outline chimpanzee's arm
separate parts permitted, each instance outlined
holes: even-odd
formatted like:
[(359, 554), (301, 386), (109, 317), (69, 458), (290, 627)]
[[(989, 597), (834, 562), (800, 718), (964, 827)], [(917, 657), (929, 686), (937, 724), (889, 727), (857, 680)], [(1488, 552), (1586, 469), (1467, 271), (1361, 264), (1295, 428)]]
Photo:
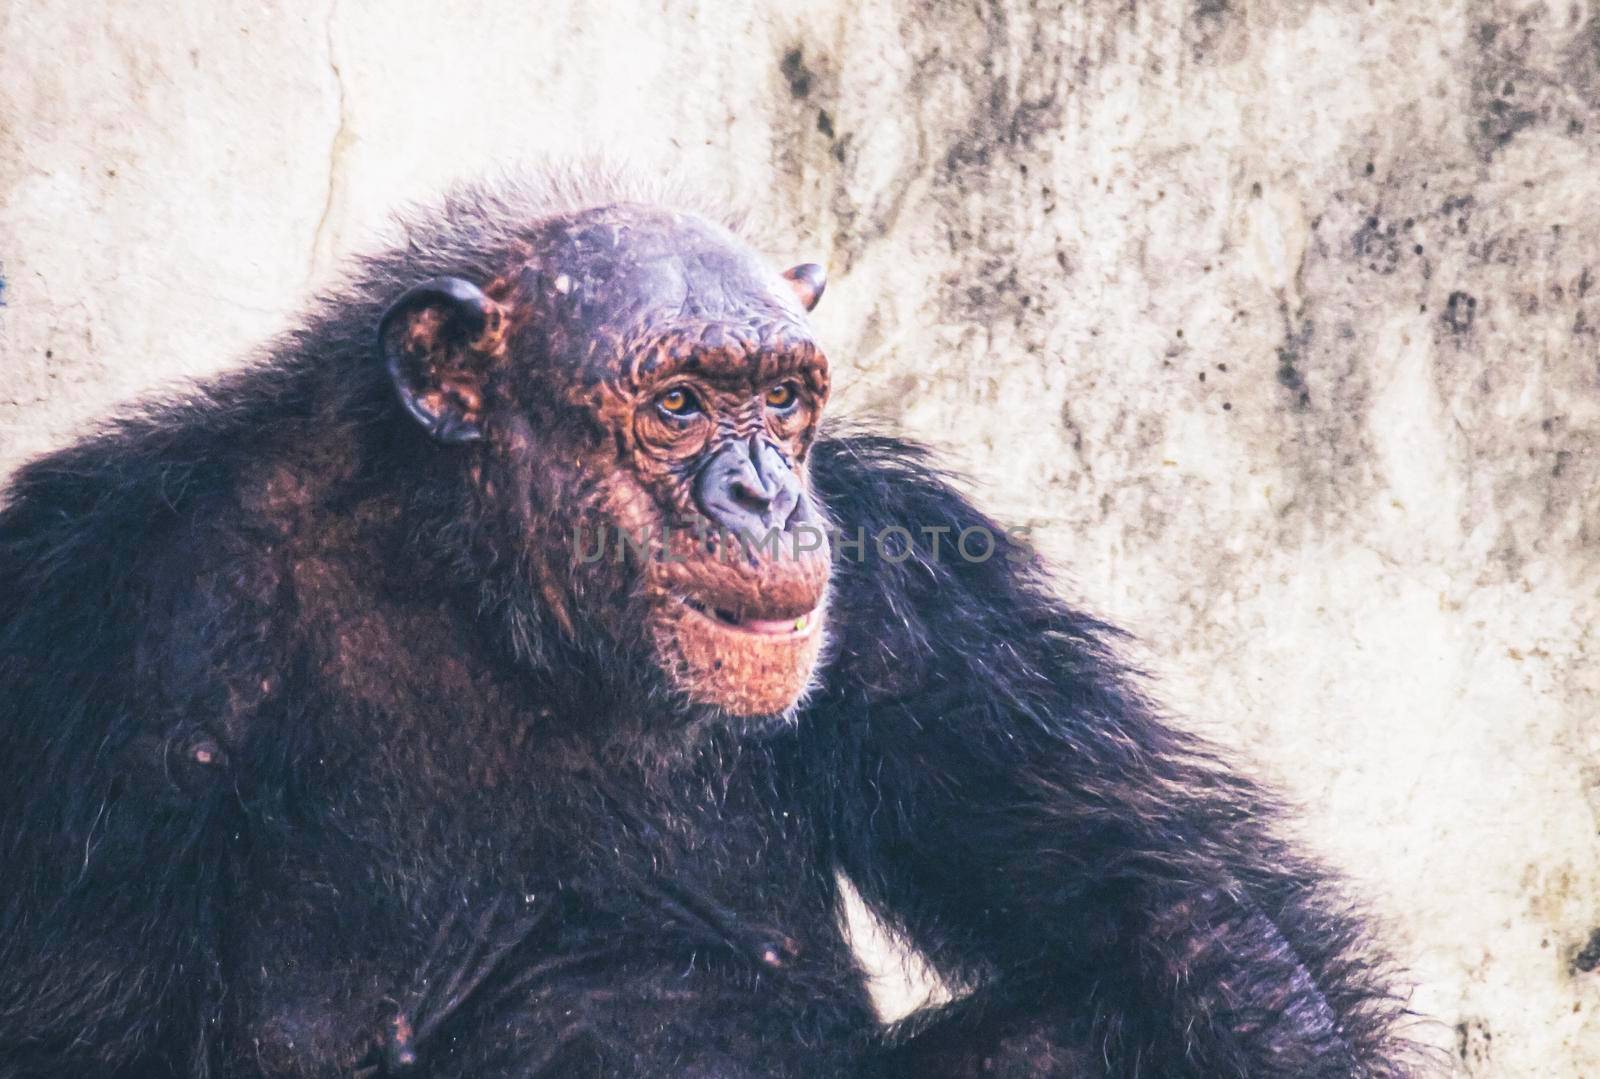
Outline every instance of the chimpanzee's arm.
[[(902, 446), (885, 440), (850, 439), (819, 446), (818, 479), (845, 541), (830, 623), (842, 629), (823, 692), (813, 703), (805, 727), (833, 824), (837, 862), (871, 903), (908, 934), (946, 977), (972, 992), (962, 1003), (911, 1023), (890, 1067), (909, 1075), (1394, 1076), (1408, 1073), (1394, 1027), (1400, 1010), (1386, 989), (1379, 964), (1324, 872), (1273, 838), (1274, 805), (1257, 787), (1228, 771), (1203, 745), (1168, 726), (1135, 691), (1106, 643), (1114, 632), (1056, 602), (1032, 576), (1023, 553)], [(873, 538), (896, 526), (917, 537), (913, 556), (897, 563), (893, 532), (880, 552)], [(949, 527), (936, 561), (925, 528)], [(977, 528), (961, 552), (951, 543), (964, 528)], [(866, 550), (853, 549), (858, 526), (866, 530)], [(993, 556), (983, 559), (987, 534), (998, 538)]]
[[(217, 926), (212, 901), (232, 830), (225, 826), (227, 733), (207, 721), (225, 719), (227, 708), (217, 670), (222, 649), (239, 644), (219, 600), (227, 555), (209, 536), (181, 535), (169, 499), (195, 475), (165, 476), (141, 458), (138, 445), (109, 439), (56, 453), (19, 472), (0, 511), (0, 1037), (0, 1077), (190, 1075), (186, 1061), (204, 1053), (205, 1030), (224, 995), (217, 986)], [(145, 485), (131, 479), (142, 467), (151, 477)], [(166, 497), (150, 493), (170, 478)]]

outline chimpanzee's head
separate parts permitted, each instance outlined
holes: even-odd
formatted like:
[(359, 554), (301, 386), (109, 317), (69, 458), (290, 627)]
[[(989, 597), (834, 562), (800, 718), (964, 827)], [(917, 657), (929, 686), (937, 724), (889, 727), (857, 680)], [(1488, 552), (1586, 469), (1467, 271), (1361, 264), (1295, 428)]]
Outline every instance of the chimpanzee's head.
[(805, 320), (825, 287), (822, 268), (807, 263), (779, 275), (734, 235), (695, 216), (638, 204), (614, 204), (532, 222), (500, 269), (490, 278), (440, 277), (417, 284), (394, 301), (379, 327), (380, 349), (404, 408), (439, 445), (433, 453), (455, 455), (482, 513), (500, 519), (506, 550), (489, 552), (527, 578), (550, 618), (574, 639), (602, 635), (610, 646), (655, 668), (684, 698), (740, 716), (777, 715), (792, 706), (806, 689), (819, 655), (830, 561), (825, 519), (811, 492), (806, 462), (829, 391), (828, 365)]

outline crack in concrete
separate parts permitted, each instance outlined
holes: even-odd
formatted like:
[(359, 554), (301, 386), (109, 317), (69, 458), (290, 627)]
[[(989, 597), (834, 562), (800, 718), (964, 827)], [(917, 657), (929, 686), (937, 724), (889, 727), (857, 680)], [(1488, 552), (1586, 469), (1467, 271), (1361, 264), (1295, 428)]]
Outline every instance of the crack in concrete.
[(346, 89), (337, 57), (334, 31), (338, 8), (338, 0), (330, 0), (325, 25), (327, 63), (332, 75), (338, 103), (338, 121), (330, 143), (328, 176), (323, 205), (313, 232), (307, 278), (309, 283), (333, 257), (332, 242), (328, 230), (342, 184), (341, 169), (344, 152), (350, 141)]

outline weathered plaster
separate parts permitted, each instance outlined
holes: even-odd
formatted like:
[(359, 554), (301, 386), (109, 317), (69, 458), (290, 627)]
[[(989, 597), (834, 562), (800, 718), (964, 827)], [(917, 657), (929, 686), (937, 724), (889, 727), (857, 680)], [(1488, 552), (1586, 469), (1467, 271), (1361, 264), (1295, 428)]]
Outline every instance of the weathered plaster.
[(110, 403), (168, 379), (238, 363), (404, 201), (550, 148), (619, 147), (646, 161), (680, 160), (760, 196), (791, 256), (829, 261), (834, 276), (818, 320), (839, 366), (840, 403), (941, 443), (996, 510), (1031, 527), (1075, 594), (1135, 629), (1173, 707), (1235, 744), (1306, 806), (1306, 833), (1370, 892), (1419, 983), (1414, 1001), (1464, 1074), (1506, 1076), (1600, 1073), (1600, 975), (1577, 969), (1600, 914), (1600, 345), (1600, 3), (1559, 0), (1045, 2), (577, 3), (206, 3), (93, 5), (12, 0), (0, 21), (0, 468), (62, 441)]

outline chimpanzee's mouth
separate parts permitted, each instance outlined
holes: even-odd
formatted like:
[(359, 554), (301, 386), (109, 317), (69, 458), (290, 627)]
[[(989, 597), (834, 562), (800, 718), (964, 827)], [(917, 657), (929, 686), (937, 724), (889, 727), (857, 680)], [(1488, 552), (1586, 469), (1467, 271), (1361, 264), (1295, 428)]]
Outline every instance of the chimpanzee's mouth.
[(751, 615), (705, 604), (687, 597), (682, 597), (683, 604), (700, 616), (722, 627), (740, 632), (771, 637), (803, 637), (812, 632), (818, 621), (816, 608), (794, 617), (772, 618), (755, 617)]

